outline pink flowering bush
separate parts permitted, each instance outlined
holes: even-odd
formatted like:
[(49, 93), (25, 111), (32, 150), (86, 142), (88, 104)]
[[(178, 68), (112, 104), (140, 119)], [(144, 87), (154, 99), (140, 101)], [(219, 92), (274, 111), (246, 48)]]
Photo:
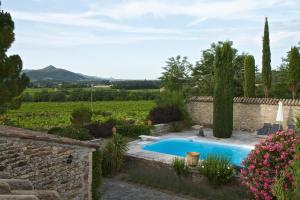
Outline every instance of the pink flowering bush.
[(242, 184), (246, 186), (251, 192), (257, 200), (271, 200), (276, 198), (271, 193), (272, 186), (277, 178), (283, 173), (285, 177), (285, 180), (284, 186), (286, 189), (290, 188), (293, 182), (293, 178), (292, 174), (286, 171), (286, 170), (296, 157), (295, 150), (295, 146), (299, 141), (298, 135), (292, 131), (288, 131), (284, 132), (278, 132), (269, 136), (266, 140), (261, 141), (261, 143), (256, 145), (254, 150), (251, 151), (247, 159), (243, 163), (245, 168), (241, 170), (241, 174)]

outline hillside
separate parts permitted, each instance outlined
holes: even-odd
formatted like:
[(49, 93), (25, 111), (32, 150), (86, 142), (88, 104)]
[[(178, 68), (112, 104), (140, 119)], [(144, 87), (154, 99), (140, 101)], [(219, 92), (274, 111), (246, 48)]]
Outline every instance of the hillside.
[(75, 82), (80, 81), (99, 80), (103, 80), (100, 78), (87, 76), (82, 74), (76, 73), (63, 69), (57, 68), (51, 65), (50, 66), (37, 70), (23, 70), (24, 73), (30, 78), (31, 82), (45, 81), (49, 81), (58, 82), (56, 81), (63, 82)]

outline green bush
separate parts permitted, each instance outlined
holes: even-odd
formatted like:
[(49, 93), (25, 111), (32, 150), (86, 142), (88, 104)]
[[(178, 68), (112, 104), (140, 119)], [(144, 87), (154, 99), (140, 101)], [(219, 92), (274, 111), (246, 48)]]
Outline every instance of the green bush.
[[(298, 159), (295, 159), (287, 170), (280, 175), (276, 180), (272, 187), (272, 193), (276, 198), (278, 200), (287, 200), (300, 199), (300, 160)], [(292, 175), (293, 177), (293, 181), (294, 181), (291, 188), (286, 187), (286, 181), (287, 183), (286, 176), (288, 175)], [(296, 154), (298, 158), (299, 158), (300, 154), (300, 148), (299, 143), (296, 147)]]
[(161, 94), (156, 100), (156, 103), (157, 107), (175, 107), (180, 111), (180, 115), (179, 117), (188, 125), (190, 124), (191, 120), (191, 119), (186, 109), (186, 104), (184, 95), (182, 91), (166, 91), (162, 93)]
[(124, 136), (135, 138), (139, 136), (140, 135), (150, 135), (152, 126), (145, 125), (129, 124), (121, 124), (116, 126), (117, 130), (117, 133)]
[(82, 127), (90, 123), (92, 119), (92, 111), (87, 107), (81, 106), (81, 107), (74, 109), (71, 114), (71, 119), (70, 119), (73, 126), (80, 127)]
[(58, 135), (58, 136), (70, 138), (80, 140), (90, 140), (91, 138), (91, 137), (88, 130), (84, 128), (67, 127), (61, 128), (63, 127), (53, 127), (47, 132), (50, 134)]
[(207, 156), (207, 158), (203, 161), (201, 163), (199, 167), (199, 171), (202, 175), (206, 176), (210, 184), (214, 186), (222, 185), (227, 183), (231, 181), (234, 175), (234, 168), (230, 165), (230, 161), (228, 158), (221, 156), (212, 154)]
[(174, 132), (181, 132), (184, 128), (184, 124), (181, 122), (173, 122), (169, 124), (171, 125), (171, 131)]
[(188, 172), (188, 167), (186, 163), (184, 158), (176, 157), (174, 159), (173, 157), (172, 163), (172, 167), (177, 175), (179, 176), (186, 175)]
[(123, 164), (124, 156), (128, 148), (127, 143), (123, 137), (119, 134), (115, 134), (106, 144), (104, 148), (103, 153), (102, 169), (103, 175), (113, 175), (120, 171), (121, 168)]
[(157, 106), (150, 110), (148, 119), (149, 118), (154, 124), (168, 123), (176, 121), (180, 121), (183, 120), (182, 113), (180, 109), (177, 108), (179, 107), (173, 106)]
[(95, 149), (97, 150), (93, 152), (92, 159), (92, 200), (99, 200), (101, 196), (100, 191), (99, 193), (99, 188), (101, 184), (102, 180), (102, 171), (101, 167), (102, 157), (102, 153), (99, 149)]

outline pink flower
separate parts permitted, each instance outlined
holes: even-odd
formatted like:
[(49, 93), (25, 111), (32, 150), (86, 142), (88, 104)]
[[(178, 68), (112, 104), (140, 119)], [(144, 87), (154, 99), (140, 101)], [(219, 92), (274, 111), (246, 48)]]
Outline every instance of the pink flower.
[[(259, 144), (255, 145), (255, 149), (251, 151), (250, 155), (248, 157), (243, 163), (245, 167), (241, 172), (241, 178), (244, 185), (246, 185), (253, 194), (256, 199), (265, 199), (270, 200), (274, 199), (273, 195), (271, 192), (271, 188), (274, 183), (276, 178), (285, 171), (294, 160), (299, 159), (295, 153), (295, 145), (300, 143), (299, 136), (295, 133), (291, 131), (286, 132), (278, 132), (270, 136)], [(287, 189), (292, 186), (294, 178), (291, 173), (284, 172), (287, 181), (284, 185)]]

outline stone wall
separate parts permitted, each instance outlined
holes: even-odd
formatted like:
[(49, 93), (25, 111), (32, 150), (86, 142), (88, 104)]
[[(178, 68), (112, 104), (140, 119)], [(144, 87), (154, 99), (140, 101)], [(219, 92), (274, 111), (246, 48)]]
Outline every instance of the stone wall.
[(169, 124), (157, 124), (152, 127), (154, 127), (151, 131), (151, 135), (158, 136), (160, 136), (167, 133), (171, 131), (171, 125)]
[[(276, 123), (276, 118), (278, 107), (278, 102), (281, 101), (283, 102), (284, 117), (283, 128), (286, 129), (289, 124), (295, 124), (295, 117), (300, 114), (300, 100), (277, 99), (267, 98), (249, 98), (237, 97), (234, 98), (233, 115), (233, 123), (234, 129), (243, 130), (254, 131), (262, 127), (264, 123)], [(192, 97), (187, 104), (188, 111), (194, 123), (195, 123), (207, 126), (212, 126), (213, 122), (213, 97)]]
[(62, 198), (68, 200), (73, 199), (80, 200), (91, 199), (92, 162), (92, 153), (97, 146), (97, 145), (79, 141), (31, 131), (22, 129), (3, 126), (0, 126), (0, 172), (9, 174), (13, 178), (30, 180), (33, 184), (34, 188), (38, 190), (56, 190)]

